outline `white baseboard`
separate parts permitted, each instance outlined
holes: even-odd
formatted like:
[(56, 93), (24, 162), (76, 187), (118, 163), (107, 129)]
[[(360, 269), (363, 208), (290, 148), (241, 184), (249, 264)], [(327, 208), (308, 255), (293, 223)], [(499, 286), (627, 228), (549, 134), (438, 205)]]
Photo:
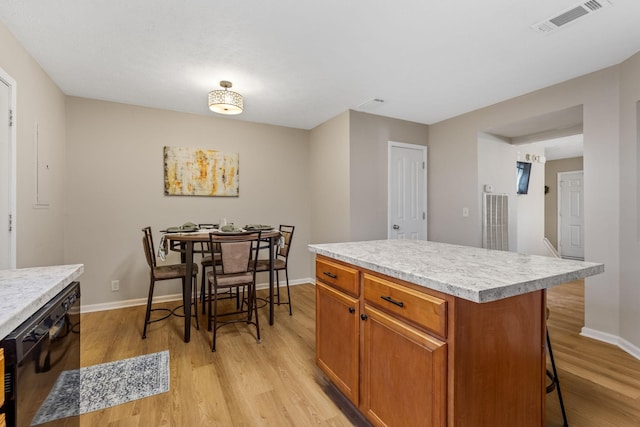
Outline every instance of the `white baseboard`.
[(581, 330), (581, 335), (583, 336), (614, 345), (620, 348), (631, 355), (640, 360), (640, 348), (634, 345), (626, 340), (615, 335), (596, 330), (589, 328), (583, 327)]
[[(81, 305), (81, 313), (86, 313), (117, 309), (143, 305), (147, 304), (147, 297), (143, 298), (139, 298), (127, 300), (104, 303), (86, 305), (84, 304)], [(177, 294), (163, 295), (154, 297), (154, 304), (173, 301), (178, 301), (182, 299), (182, 294)], [(289, 286), (293, 286), (301, 284), (314, 284), (315, 282), (312, 278), (291, 280)], [(268, 283), (259, 283), (256, 287), (257, 290), (268, 289)], [(286, 286), (286, 282), (281, 282), (281, 286)]]

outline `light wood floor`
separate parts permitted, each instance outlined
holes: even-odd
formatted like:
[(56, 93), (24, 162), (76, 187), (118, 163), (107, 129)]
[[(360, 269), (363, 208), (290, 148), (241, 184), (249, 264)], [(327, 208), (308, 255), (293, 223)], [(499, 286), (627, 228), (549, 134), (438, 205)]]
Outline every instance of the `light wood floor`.
[[(578, 335), (584, 324), (584, 281), (576, 281), (553, 288), (548, 291), (547, 305), (550, 310), (548, 326), (569, 424), (573, 427), (623, 427), (640, 426), (640, 361), (617, 347)], [(547, 395), (547, 426), (563, 426), (556, 392)]]
[[(145, 340), (140, 339), (145, 307), (139, 307), (85, 314), (82, 318), (82, 367), (168, 349), (170, 353), (171, 376), (169, 392), (81, 416), (81, 426), (305, 426), (310, 425), (333, 426), (367, 426), (364, 421), (335, 389), (328, 384), (315, 365), (315, 293), (313, 285), (298, 285), (291, 288), (295, 314), (289, 317), (286, 306), (277, 307), (275, 326), (268, 326), (267, 308), (260, 309), (262, 344), (256, 344), (254, 330), (241, 323), (220, 328), (216, 354), (210, 351), (211, 333), (206, 331), (205, 315), (200, 317), (201, 327), (199, 331), (192, 329), (192, 341), (187, 344), (182, 341), (183, 325), (181, 317), (152, 324)], [(549, 293), (548, 304), (551, 310), (549, 328), (570, 425), (574, 427), (640, 426), (640, 362), (617, 348), (578, 336), (582, 326), (583, 282), (575, 282), (552, 289)], [(547, 426), (562, 426), (557, 396), (550, 393), (547, 397)]]
[[(81, 426), (186, 426), (341, 426), (366, 425), (355, 411), (345, 403), (345, 399), (330, 387), (315, 364), (315, 288), (311, 285), (291, 286), (293, 304), (293, 316), (289, 316), (287, 305), (276, 306), (274, 326), (268, 326), (268, 307), (259, 310), (262, 343), (256, 343), (255, 328), (239, 323), (219, 328), (216, 353), (211, 352), (211, 334), (206, 327), (206, 316), (200, 315), (200, 331), (192, 327), (190, 344), (182, 340), (184, 319), (175, 317), (150, 325), (145, 341), (141, 339), (145, 307), (138, 307), (84, 314), (82, 318), (82, 367), (164, 350), (170, 350), (170, 392), (81, 416)], [(157, 306), (174, 306), (178, 303), (170, 303)], [(259, 296), (265, 296), (265, 291), (259, 291)]]

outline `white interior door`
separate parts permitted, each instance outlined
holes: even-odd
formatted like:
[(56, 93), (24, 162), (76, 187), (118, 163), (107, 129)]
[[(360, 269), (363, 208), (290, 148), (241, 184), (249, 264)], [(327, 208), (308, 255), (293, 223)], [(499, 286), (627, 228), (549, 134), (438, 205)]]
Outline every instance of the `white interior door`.
[(11, 161), (9, 116), (10, 112), (10, 87), (0, 78), (0, 269), (5, 269), (12, 268), (12, 256), (11, 231), (9, 227), (9, 216), (11, 213), (11, 198), (10, 185), (12, 173)]
[(583, 196), (584, 192), (583, 183), (583, 171), (575, 171), (558, 173), (558, 205), (560, 208), (558, 214), (558, 249), (561, 257), (584, 260), (584, 205)]
[(427, 240), (427, 216), (426, 195), (427, 183), (426, 174), (427, 146), (407, 144), (389, 141), (388, 210), (388, 239), (412, 239)]

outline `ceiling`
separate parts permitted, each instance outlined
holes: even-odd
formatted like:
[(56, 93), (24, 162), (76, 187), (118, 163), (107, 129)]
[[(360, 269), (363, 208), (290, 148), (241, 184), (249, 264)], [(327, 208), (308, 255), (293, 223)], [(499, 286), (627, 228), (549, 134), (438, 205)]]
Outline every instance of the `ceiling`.
[(550, 112), (540, 115), (531, 117), (487, 130), (487, 132), (500, 138), (512, 144), (533, 144), (544, 149), (546, 160), (556, 160), (583, 156), (583, 109), (582, 104), (564, 109)]
[(583, 156), (583, 134), (577, 134), (543, 141), (536, 143), (544, 148), (545, 156), (549, 161)]
[(0, 19), (67, 95), (215, 116), (207, 107), (207, 94), (223, 80), (231, 80), (234, 90), (245, 96), (245, 111), (232, 119), (309, 129), (349, 109), (428, 124), (434, 123), (619, 63), (640, 50), (640, 0), (612, 0), (613, 4), (548, 33), (537, 32), (531, 26), (579, 4), (574, 0), (459, 0), (455, 1), (415, 0), (232, 1), (192, 0), (184, 2), (173, 0), (3, 0), (0, 4)]

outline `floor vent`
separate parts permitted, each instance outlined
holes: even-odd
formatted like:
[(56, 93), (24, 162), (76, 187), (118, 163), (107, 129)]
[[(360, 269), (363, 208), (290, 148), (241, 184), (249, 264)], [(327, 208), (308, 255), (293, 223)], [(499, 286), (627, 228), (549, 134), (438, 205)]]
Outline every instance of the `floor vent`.
[(612, 5), (612, 0), (588, 0), (566, 10), (557, 15), (542, 21), (531, 26), (531, 28), (543, 33), (548, 33), (553, 31), (580, 18), (598, 11), (604, 8)]

